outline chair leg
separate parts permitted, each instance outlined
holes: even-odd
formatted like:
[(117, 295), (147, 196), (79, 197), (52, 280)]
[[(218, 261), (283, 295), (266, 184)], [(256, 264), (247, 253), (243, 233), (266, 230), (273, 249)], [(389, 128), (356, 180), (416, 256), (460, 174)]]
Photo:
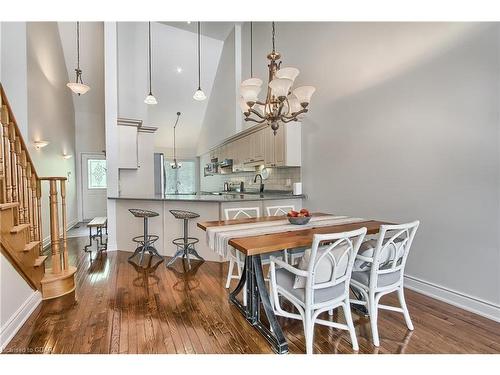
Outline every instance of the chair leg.
[(374, 346), (380, 346), (378, 330), (377, 323), (378, 316), (377, 299), (376, 299), (374, 294), (370, 292), (368, 299), (368, 309), (370, 317), (370, 324), (372, 332), (372, 337)]
[(401, 286), (397, 291), (399, 302), (403, 311), (404, 318), (407, 326), (409, 330), (414, 330), (414, 326), (413, 326), (405, 300), (403, 287)]
[(356, 335), (355, 329), (352, 318), (349, 299), (347, 299), (343, 305), (342, 305), (347, 325), (349, 329), (349, 332), (352, 343), (352, 346), (354, 351), (358, 351), (359, 347)]
[(309, 309), (305, 311), (304, 327), (306, 344), (306, 354), (313, 354), (314, 325), (312, 321), (312, 314), (310, 310)]
[(234, 266), (234, 261), (230, 256), (229, 263), (229, 264), (227, 276), (225, 288), (229, 288)]

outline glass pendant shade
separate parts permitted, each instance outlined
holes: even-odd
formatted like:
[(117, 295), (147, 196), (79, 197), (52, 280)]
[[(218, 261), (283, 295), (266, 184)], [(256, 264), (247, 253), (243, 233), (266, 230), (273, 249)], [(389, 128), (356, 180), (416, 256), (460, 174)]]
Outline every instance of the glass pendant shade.
[(274, 96), (279, 98), (280, 97), (286, 97), (288, 94), (289, 90), (293, 83), (294, 82), (290, 79), (284, 78), (275, 78), (269, 83), (269, 87), (270, 87)]
[(312, 96), (316, 89), (312, 86), (303, 86), (296, 88), (293, 92), (293, 93), (297, 98), (299, 102), (302, 106), (307, 105), (309, 104)]
[(294, 81), (299, 74), (301, 72), (297, 69), (292, 67), (284, 67), (286, 68), (282, 68), (276, 72), (275, 76), (277, 77), (275, 78), (285, 78)]
[(72, 90), (75, 94), (82, 95), (89, 91), (90, 89), (90, 87), (89, 86), (82, 83), (73, 82), (69, 82), (66, 86)]
[(290, 115), (293, 113), (299, 112), (302, 108), (299, 101), (295, 95), (293, 94), (292, 94), (287, 97), (289, 108), (289, 113)]
[(242, 82), (241, 81), (240, 87), (251, 86), (262, 86), (263, 82), (261, 79), (257, 78), (250, 78), (246, 80)]
[(248, 112), (250, 108), (247, 104), (245, 100), (241, 97), (240, 98), (239, 104), (241, 109), (242, 113), (244, 113)]
[(252, 102), (250, 103), (255, 103), (258, 99), (258, 95), (261, 91), (261, 87), (256, 85), (248, 85), (240, 88), (240, 93), (245, 102), (247, 103)]
[(149, 105), (156, 105), (158, 102), (156, 98), (151, 94), (150, 94), (145, 98), (144, 103), (145, 103)]
[(192, 98), (198, 101), (202, 101), (206, 99), (206, 96), (204, 92), (199, 88), (194, 94)]

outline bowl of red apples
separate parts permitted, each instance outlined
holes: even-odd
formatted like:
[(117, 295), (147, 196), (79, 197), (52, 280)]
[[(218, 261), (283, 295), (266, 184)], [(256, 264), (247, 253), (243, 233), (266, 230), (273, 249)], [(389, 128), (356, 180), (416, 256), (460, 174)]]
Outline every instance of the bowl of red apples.
[(304, 208), (299, 211), (297, 211), (291, 210), (287, 215), (288, 219), (291, 224), (298, 225), (303, 225), (307, 224), (310, 220), (311, 219), (311, 215), (307, 209)]

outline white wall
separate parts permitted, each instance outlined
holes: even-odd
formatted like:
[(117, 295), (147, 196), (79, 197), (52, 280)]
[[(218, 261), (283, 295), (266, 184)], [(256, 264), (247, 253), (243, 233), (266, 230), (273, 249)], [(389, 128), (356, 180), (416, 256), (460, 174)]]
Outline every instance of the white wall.
[(198, 140), (197, 150), (197, 154), (201, 155), (224, 139), (229, 137), (235, 134), (237, 129), (235, 121), (236, 111), (235, 104), (236, 100), (235, 87), (235, 34), (234, 29), (225, 40), (218, 66), (211, 95), (208, 100), (208, 105)]
[[(497, 24), (427, 23), (277, 23), (276, 45), (283, 58), (283, 66), (294, 66), (302, 70), (296, 84), (310, 84), (317, 87), (309, 113), (303, 124), (303, 185), (309, 199), (304, 204), (312, 209), (399, 222), (420, 219), (421, 223), (408, 263), (407, 274), (433, 286), (467, 296), (485, 308), (498, 309), (500, 302), (499, 199), (499, 55), (499, 28)], [(254, 68), (256, 75), (266, 80), (265, 56), (270, 50), (270, 24), (254, 24)], [(244, 65), (243, 78), (248, 70)]]
[[(80, 66), (83, 72), (83, 81), (92, 88), (83, 96), (72, 95), (75, 112), (75, 157), (76, 172), (77, 200), (78, 220), (83, 220), (82, 211), (81, 169), (82, 153), (102, 153), (105, 149), (105, 121), (104, 88), (104, 22), (80, 22)], [(69, 79), (74, 81), (75, 77), (74, 70), (77, 64), (76, 35), (76, 22), (58, 22), (58, 27)]]
[[(28, 110), (28, 119), (29, 125), (27, 142), (29, 150), (39, 176), (56, 176), (67, 177), (67, 220), (69, 224), (77, 221), (75, 157), (66, 160), (61, 156), (65, 153), (75, 155), (75, 115), (71, 92), (66, 86), (68, 79), (57, 23), (53, 22), (28, 22), (27, 27)], [(45, 239), (49, 237), (49, 229), (48, 182), (42, 182), (42, 219), (43, 225), (42, 232)], [(49, 141), (49, 145), (40, 150), (35, 150), (31, 143), (35, 139), (41, 139)]]
[(1, 50), (0, 54), (1, 64), (1, 81), (10, 103), (20, 130), (26, 139), (28, 126), (28, 113), (27, 104), (28, 100), (27, 91), (27, 74), (26, 41), (26, 22), (1, 22)]
[[(149, 91), (148, 76), (148, 22), (118, 22), (118, 116), (144, 120), (144, 124), (158, 128), (155, 140), (155, 147), (173, 147), (173, 128), (178, 110), (182, 113), (176, 133), (176, 145), (180, 152), (185, 149), (185, 153), (196, 149), (199, 134), (208, 104), (208, 100), (200, 102), (192, 98), (198, 84), (197, 45), (197, 34), (186, 30), (155, 22), (151, 23), (152, 43), (152, 90), (158, 101), (158, 105), (146, 105), (144, 99)], [(223, 41), (201, 35), (201, 87), (210, 99), (213, 83), (223, 45)], [(181, 73), (177, 73), (177, 67), (182, 69)], [(191, 157), (197, 156), (192, 152)]]
[(2, 254), (0, 257), (0, 284), (1, 288), (0, 299), (0, 353), (36, 307), (41, 301), (40, 293), (32, 289), (17, 272), (7, 259)]

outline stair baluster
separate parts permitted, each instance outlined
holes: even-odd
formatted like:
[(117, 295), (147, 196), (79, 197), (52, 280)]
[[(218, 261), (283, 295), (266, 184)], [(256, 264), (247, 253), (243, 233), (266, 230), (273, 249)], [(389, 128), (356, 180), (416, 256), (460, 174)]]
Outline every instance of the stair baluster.
[[(11, 178), (11, 182), (12, 202), (18, 202), (17, 185), (17, 166), (15, 148), (15, 141), (16, 137), (15, 132), (15, 125), (11, 122), (9, 126), (9, 133), (8, 131), (9, 139), (10, 162)], [(20, 224), (19, 217), (19, 211), (17, 211), (14, 218), (16, 225)]]
[(4, 155), (3, 156), (5, 172), (4, 171), (5, 179), (5, 184), (6, 202), (8, 203), (12, 202), (12, 176), (10, 172), (11, 170), (11, 165), (9, 134), (9, 127), (8, 122), (4, 122), (4, 111), (2, 108), (2, 117), (3, 139), (1, 140), (3, 143), (3, 151)]

